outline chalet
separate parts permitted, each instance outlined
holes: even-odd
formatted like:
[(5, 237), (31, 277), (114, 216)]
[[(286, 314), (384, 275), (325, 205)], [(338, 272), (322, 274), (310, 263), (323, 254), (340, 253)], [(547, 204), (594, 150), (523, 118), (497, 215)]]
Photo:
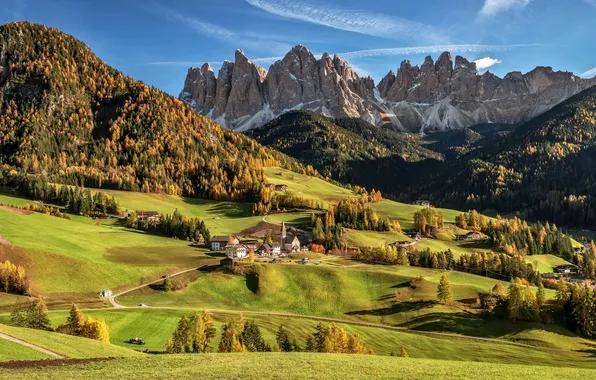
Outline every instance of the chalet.
[(564, 265), (560, 265), (553, 268), (556, 274), (570, 275), (577, 274), (578, 272), (578, 267), (574, 265), (570, 264), (566, 264)]
[(266, 256), (272, 257), (279, 256), (281, 253), (281, 245), (272, 243), (273, 244), (264, 244), (260, 247), (258, 251), (261, 255)]
[(211, 250), (216, 251), (221, 251), (225, 250), (226, 245), (230, 244), (232, 245), (236, 245), (240, 243), (238, 239), (234, 237), (226, 236), (213, 236), (211, 240), (210, 241), (211, 246)]
[(220, 265), (225, 269), (232, 270), (234, 266), (235, 262), (235, 260), (227, 257), (221, 260), (220, 261)]
[(241, 240), (240, 243), (241, 244), (245, 246), (249, 251), (251, 250), (256, 251), (259, 243), (258, 240)]
[(277, 185), (272, 185), (272, 189), (276, 191), (281, 191), (286, 192), (288, 190), (288, 186), (284, 184), (275, 184)]
[(431, 205), (430, 201), (426, 200), (417, 200), (416, 202), (415, 200), (415, 205), (423, 206), (429, 208), (427, 207), (431, 207)]
[(416, 241), (423, 239), (419, 232), (415, 231), (412, 231), (407, 234), (408, 237)]
[(113, 296), (113, 294), (112, 290), (108, 289), (106, 289), (99, 292), (100, 297), (108, 298)]
[(289, 252), (296, 252), (300, 251), (301, 245), (301, 244), (297, 236), (293, 236), (289, 235), (291, 236), (286, 236), (283, 246), (283, 250)]
[(416, 242), (415, 240), (413, 241), (397, 241), (389, 245), (399, 248), (405, 248), (413, 246), (417, 243)]
[(247, 247), (241, 244), (227, 244), (225, 247), (226, 255), (227, 257), (232, 259), (237, 258), (243, 258), (247, 256), (248, 252)]
[(542, 273), (541, 276), (542, 280), (543, 279), (555, 280), (558, 279), (558, 275), (557, 277), (554, 273)]
[(456, 240), (477, 240), (481, 238), (481, 234), (476, 231), (470, 231), (469, 233), (456, 235)]
[(135, 212), (137, 216), (137, 220), (140, 221), (146, 221), (150, 223), (155, 222), (157, 222), (161, 220), (161, 216), (158, 211), (153, 211), (137, 210)]

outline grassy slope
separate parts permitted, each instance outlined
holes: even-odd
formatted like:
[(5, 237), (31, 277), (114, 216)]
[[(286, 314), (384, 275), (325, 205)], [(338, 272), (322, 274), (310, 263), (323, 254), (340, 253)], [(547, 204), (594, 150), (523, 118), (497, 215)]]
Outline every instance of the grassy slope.
[[(47, 349), (54, 352), (70, 358), (112, 357), (142, 356), (143, 355), (132, 350), (109, 344), (102, 343), (94, 340), (66, 335), (53, 332), (14, 327), (0, 324), (0, 332), (9, 335), (27, 342)], [(0, 346), (4, 344), (5, 340), (0, 340)]]
[[(173, 267), (187, 267), (198, 264), (207, 257), (203, 250), (189, 247), (187, 242), (129, 231), (113, 230), (110, 225), (96, 226), (92, 219), (74, 216), (69, 220), (42, 214), (21, 215), (0, 209), (0, 235), (8, 239), (16, 246), (25, 248), (26, 251), (12, 251), (20, 257), (6, 257), (12, 261), (25, 264), (33, 280), (34, 290), (46, 293), (69, 292), (94, 292), (106, 288), (136, 282), (141, 278), (155, 275)], [(7, 203), (11, 200), (7, 195), (0, 195), (0, 201)]]
[[(581, 352), (539, 350), (493, 342), (473, 340), (465, 338), (436, 336), (402, 331), (389, 330), (377, 327), (352, 325), (339, 323), (350, 334), (358, 333), (368, 346), (372, 347), (377, 355), (387, 355), (404, 347), (411, 357), (504, 363), (524, 363), (528, 364), (592, 366), (596, 368), (596, 363), (591, 360), (589, 355)], [(130, 337), (141, 336), (147, 343), (142, 349), (162, 351), (167, 341), (171, 337), (181, 315), (194, 313), (188, 310), (129, 309), (127, 310), (105, 310), (89, 311), (85, 314), (105, 319), (110, 326), (112, 344), (134, 349), (138, 347), (125, 343)], [(256, 321), (261, 328), (266, 341), (273, 343), (278, 326), (282, 324), (295, 334), (299, 344), (303, 345), (309, 333), (313, 332), (318, 321), (304, 318), (264, 315), (245, 313), (245, 317)], [(238, 318), (238, 314), (215, 312), (215, 325), (219, 330), (211, 345), (211, 351), (215, 352), (219, 342), (221, 323)], [(563, 339), (568, 349), (577, 351), (590, 348), (582, 340), (570, 338), (566, 340), (563, 335), (552, 334), (552, 338)], [(52, 321), (57, 324), (66, 318), (66, 312), (51, 313)], [(526, 329), (522, 332), (528, 339), (532, 338), (538, 340), (541, 336), (530, 329)], [(556, 343), (549, 345), (541, 341), (543, 346), (559, 348)]]
[(0, 362), (8, 361), (13, 360), (30, 360), (51, 359), (50, 356), (17, 343), (0, 339)]
[(182, 379), (217, 379), (228, 378), (269, 379), (280, 378), (280, 374), (289, 379), (344, 379), (348, 378), (369, 379), (440, 379), (444, 378), (459, 379), (496, 379), (500, 380), (519, 379), (559, 379), (562, 374), (569, 379), (586, 379), (596, 376), (596, 371), (589, 369), (544, 367), (533, 365), (510, 365), (404, 358), (356, 355), (297, 353), (287, 354), (281, 353), (247, 353), (241, 354), (173, 355), (133, 359), (122, 359), (82, 365), (40, 368), (5, 370), (6, 375), (13, 379), (48, 378), (71, 378), (120, 379), (125, 378), (152, 379), (159, 377)]
[(552, 255), (533, 255), (531, 256), (527, 256), (526, 259), (527, 262), (532, 264), (536, 269), (542, 273), (553, 273), (553, 267), (560, 265), (569, 264), (569, 262), (559, 257)]

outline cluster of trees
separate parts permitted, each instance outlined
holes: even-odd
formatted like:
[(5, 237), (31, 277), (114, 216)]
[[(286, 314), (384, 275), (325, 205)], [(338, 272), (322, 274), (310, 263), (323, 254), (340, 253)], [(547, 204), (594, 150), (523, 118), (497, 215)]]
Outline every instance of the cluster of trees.
[(85, 44), (53, 28), (24, 22), (5, 24), (0, 28), (0, 44), (11, 65), (0, 93), (0, 140), (3, 146), (0, 158), (3, 182), (13, 185), (15, 177), (29, 173), (34, 176), (45, 176), (49, 182), (80, 186), (195, 196), (219, 200), (258, 200), (259, 189), (264, 180), (262, 168), (266, 166), (279, 166), (304, 173), (308, 170), (289, 157), (261, 145), (244, 135), (233, 132), (202, 116), (178, 99), (126, 76), (102, 62)]
[(322, 201), (301, 197), (290, 191), (280, 194), (276, 193), (267, 186), (262, 186), (260, 190), (259, 197), (260, 200), (253, 205), (253, 215), (266, 215), (273, 211), (278, 212), (284, 209), (303, 209), (324, 210), (324, 205)]
[(425, 234), (429, 234), (432, 230), (437, 231), (441, 231), (444, 227), (444, 217), (443, 213), (432, 207), (426, 207), (414, 213), (414, 222), (416, 231)]
[(73, 304), (65, 323), (59, 326), (56, 331), (60, 333), (92, 339), (106, 343), (110, 343), (109, 329), (107, 323), (102, 319), (94, 319), (90, 317), (85, 318), (83, 313), (80, 310), (76, 304)]
[(545, 290), (540, 279), (536, 280), (538, 288), (536, 292), (532, 292), (528, 282), (516, 277), (511, 282), (508, 289), (507, 303), (508, 317), (513, 320), (539, 321), (540, 310), (546, 301)]
[(0, 262), (0, 290), (4, 292), (25, 295), (29, 293), (29, 282), (24, 267), (16, 265), (7, 260), (3, 263)]
[(475, 273), (483, 276), (507, 279), (518, 277), (527, 279), (533, 282), (539, 278), (539, 274), (530, 263), (526, 263), (524, 257), (520, 255), (512, 255), (490, 252), (482, 252), (464, 253), (456, 260), (451, 250), (434, 252), (428, 248), (423, 250), (411, 250), (392, 246), (383, 245), (373, 248), (363, 248), (354, 255), (357, 259), (373, 263), (382, 263), (394, 265), (405, 265), (437, 269), (444, 269)]
[[(98, 340), (105, 343), (109, 343), (109, 329), (106, 323), (103, 319), (94, 319), (90, 317), (85, 318), (83, 314), (75, 303), (73, 304), (66, 322), (57, 328), (56, 332)], [(37, 298), (29, 302), (16, 306), (11, 315), (11, 324), (15, 326), (49, 331), (53, 331), (47, 312), (47, 307), (42, 298)]]
[(203, 221), (197, 217), (188, 217), (183, 215), (176, 209), (172, 214), (160, 215), (158, 219), (154, 221), (149, 221), (147, 217), (139, 220), (137, 214), (133, 212), (127, 219), (126, 224), (127, 228), (133, 228), (145, 231), (157, 235), (176, 238), (182, 240), (194, 241), (199, 244), (203, 244), (207, 242), (212, 238), (209, 230)]
[(47, 307), (42, 298), (38, 298), (31, 301), (16, 306), (11, 313), (11, 324), (15, 326), (50, 331), (52, 330), (50, 321), (47, 314)]
[[(220, 342), (217, 351), (226, 353), (241, 352), (268, 352), (272, 351), (291, 352), (305, 351), (331, 353), (372, 354), (373, 350), (368, 348), (358, 334), (348, 336), (344, 329), (334, 324), (327, 326), (319, 323), (312, 334), (308, 336), (305, 346), (301, 348), (293, 334), (284, 325), (280, 325), (275, 335), (275, 342), (270, 345), (264, 339), (258, 324), (254, 321), (245, 319), (242, 313), (238, 320), (231, 320), (222, 325)], [(206, 353), (210, 348), (209, 343), (216, 335), (216, 330), (213, 326), (210, 314), (204, 310), (202, 315), (196, 314), (190, 317), (184, 315), (180, 320), (172, 338), (168, 342), (165, 352), (174, 353), (190, 352), (197, 353)]]
[(70, 219), (68, 214), (61, 212), (59, 208), (45, 205), (43, 204), (37, 204), (28, 204), (22, 207), (23, 210), (36, 212), (61, 218), (66, 219)]
[(333, 204), (330, 205), (325, 215), (326, 223), (331, 225), (336, 224), (340, 224), (344, 227), (361, 230), (382, 231), (390, 231), (392, 225), (387, 217), (381, 218), (376, 213), (371, 207), (367, 205), (368, 197), (362, 197), (358, 198), (347, 198), (339, 202), (337, 205)]
[(211, 316), (208, 312), (204, 311), (200, 316), (197, 312), (192, 316), (183, 316), (180, 320), (172, 338), (170, 338), (166, 347), (166, 352), (171, 353), (193, 352), (194, 353), (205, 353), (210, 348), (209, 344), (216, 334), (216, 330), (213, 324)]
[(115, 199), (102, 192), (93, 193), (88, 189), (84, 189), (77, 186), (65, 186), (48, 183), (46, 179), (41, 176), (34, 177), (26, 175), (24, 176), (15, 176), (14, 180), (18, 185), (18, 191), (27, 197), (47, 203), (65, 207), (69, 212), (82, 215), (97, 215), (120, 214), (120, 209)]
[(503, 249), (508, 253), (518, 253), (531, 255), (538, 254), (555, 254), (570, 260), (575, 256), (572, 243), (571, 238), (560, 231), (556, 225), (537, 223), (530, 224), (515, 217), (511, 219), (504, 219), (498, 216), (496, 220), (490, 219), (480, 214), (477, 211), (473, 210), (469, 212), (460, 214), (456, 219), (456, 224), (462, 228), (469, 228), (480, 231), (488, 236), (493, 246)]

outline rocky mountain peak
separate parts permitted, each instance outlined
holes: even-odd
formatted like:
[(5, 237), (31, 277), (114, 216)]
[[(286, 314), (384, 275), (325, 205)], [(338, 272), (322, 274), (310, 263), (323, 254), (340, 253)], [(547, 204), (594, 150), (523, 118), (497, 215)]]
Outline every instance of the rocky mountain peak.
[(419, 67), (406, 59), (401, 62), (397, 71), (390, 70), (376, 87), (372, 77), (360, 77), (347, 61), (337, 54), (324, 53), (319, 60), (304, 45), (296, 45), (282, 58), (271, 65), (268, 71), (253, 63), (240, 48), (235, 53), (235, 62), (225, 61), (216, 76), (209, 65), (189, 69), (180, 98), (201, 113), (212, 117), (226, 126), (239, 130), (258, 126), (291, 109), (307, 109), (332, 117), (359, 117), (379, 125), (388, 124), (405, 131), (417, 131), (427, 129), (462, 128), (479, 123), (517, 123), (543, 112), (563, 100), (591, 86), (596, 85), (596, 79), (582, 79), (567, 72), (554, 71), (549, 66), (540, 66), (527, 73), (511, 72), (500, 78), (488, 71), (480, 75), (476, 63), (458, 55), (454, 61), (450, 52), (444, 52), (435, 60), (429, 55)]

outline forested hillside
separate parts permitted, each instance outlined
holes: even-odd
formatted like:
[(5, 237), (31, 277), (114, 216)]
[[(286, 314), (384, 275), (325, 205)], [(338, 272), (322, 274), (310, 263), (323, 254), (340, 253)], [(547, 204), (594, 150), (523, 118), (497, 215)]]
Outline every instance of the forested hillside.
[(369, 175), (375, 171), (379, 161), (387, 161), (396, 167), (407, 161), (417, 161), (428, 158), (440, 159), (441, 155), (419, 146), (415, 135), (397, 132), (391, 129), (380, 128), (357, 118), (338, 119), (334, 120), (309, 111), (290, 111), (273, 120), (262, 127), (245, 132), (262, 144), (276, 149), (299, 160), (304, 164), (311, 165), (323, 175), (339, 180), (367, 186), (377, 188), (379, 184)]
[(85, 44), (57, 30), (41, 25), (19, 22), (0, 25), (0, 182), (13, 185), (33, 175), (53, 182), (94, 187), (197, 196), (219, 199), (254, 199), (258, 196), (263, 177), (262, 166), (279, 165), (297, 170), (303, 170), (294, 161), (277, 152), (262, 146), (246, 136), (232, 132), (201, 116), (177, 99), (124, 75), (101, 61)]
[(592, 88), (573, 97), (542, 115), (514, 130), (498, 144), (474, 151), (452, 165), (435, 181), (422, 181), (407, 191), (412, 199), (414, 193), (424, 193), (437, 202), (455, 207), (480, 209), (495, 208), (502, 212), (521, 211), (523, 217), (547, 220), (564, 226), (596, 227), (596, 170), (596, 88)]

